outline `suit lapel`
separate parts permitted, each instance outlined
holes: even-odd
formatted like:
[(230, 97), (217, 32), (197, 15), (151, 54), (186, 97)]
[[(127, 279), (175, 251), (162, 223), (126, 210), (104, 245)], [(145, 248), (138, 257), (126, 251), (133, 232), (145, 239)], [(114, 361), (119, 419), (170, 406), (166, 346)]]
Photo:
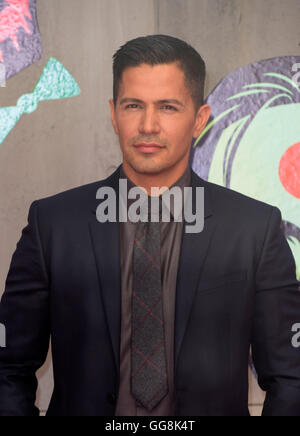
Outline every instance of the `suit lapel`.
[[(199, 233), (185, 233), (185, 226), (189, 223), (184, 223), (178, 271), (177, 276), (175, 325), (175, 350), (174, 357), (175, 371), (192, 307), (195, 294), (201, 275), (202, 270), (209, 248), (210, 243), (215, 227), (214, 221), (210, 219), (212, 212), (212, 200), (206, 182), (200, 178), (192, 171), (191, 183), (193, 188), (193, 196), (197, 186), (205, 187), (205, 217), (204, 230)], [(102, 299), (106, 315), (117, 371), (119, 371), (120, 365), (121, 305), (121, 282), (120, 259), (120, 229), (118, 221), (118, 206), (117, 210), (117, 222), (98, 223), (95, 214), (98, 203), (94, 208), (92, 218), (89, 224), (97, 268)], [(117, 194), (117, 206), (119, 202), (119, 188), (120, 166), (109, 178), (102, 182), (99, 186), (111, 186)]]
[[(102, 299), (106, 315), (117, 371), (119, 371), (120, 363), (120, 340), (121, 318), (121, 284), (120, 261), (120, 232), (118, 220), (118, 210), (117, 213), (117, 221), (113, 222), (99, 223), (96, 218), (96, 206), (95, 206), (91, 220), (89, 224), (96, 262)], [(120, 166), (110, 177), (99, 185), (112, 187), (117, 195), (117, 204), (118, 206), (119, 182), (119, 176)], [(95, 203), (99, 204), (95, 197)]]
[(177, 278), (176, 298), (175, 321), (175, 332), (174, 345), (175, 343), (174, 357), (175, 375), (177, 366), (179, 354), (181, 349), (190, 314), (203, 267), (209, 248), (211, 239), (215, 229), (214, 221), (210, 218), (212, 214), (212, 199), (205, 181), (200, 178), (192, 171), (192, 177), (191, 182), (193, 189), (193, 197), (195, 194), (195, 188), (198, 186), (205, 188), (204, 195), (205, 200), (204, 205), (204, 214), (205, 219), (203, 232), (197, 233), (185, 233), (185, 222), (182, 235), (182, 241)]

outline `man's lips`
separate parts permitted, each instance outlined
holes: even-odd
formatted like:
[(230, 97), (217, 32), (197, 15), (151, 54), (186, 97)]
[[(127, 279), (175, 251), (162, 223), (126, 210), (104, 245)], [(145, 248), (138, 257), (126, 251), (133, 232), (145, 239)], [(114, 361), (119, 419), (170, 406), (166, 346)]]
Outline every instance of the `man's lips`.
[(158, 151), (163, 148), (165, 147), (157, 143), (139, 143), (133, 145), (140, 151), (144, 153), (152, 153)]

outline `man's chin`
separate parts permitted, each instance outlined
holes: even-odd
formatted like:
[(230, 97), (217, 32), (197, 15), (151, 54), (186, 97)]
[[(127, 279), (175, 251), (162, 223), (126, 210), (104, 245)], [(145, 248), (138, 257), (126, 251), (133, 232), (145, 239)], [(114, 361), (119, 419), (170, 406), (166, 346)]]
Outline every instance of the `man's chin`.
[(155, 162), (133, 162), (129, 163), (129, 165), (132, 169), (134, 171), (139, 174), (159, 174), (163, 172), (164, 171), (168, 170), (169, 166), (166, 164), (159, 163)]

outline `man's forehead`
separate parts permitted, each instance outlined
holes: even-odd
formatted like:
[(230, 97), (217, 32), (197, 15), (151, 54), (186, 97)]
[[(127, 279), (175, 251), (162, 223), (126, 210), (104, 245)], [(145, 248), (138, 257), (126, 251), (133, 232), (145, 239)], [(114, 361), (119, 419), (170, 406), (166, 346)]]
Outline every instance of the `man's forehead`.
[[(186, 93), (188, 90), (186, 86), (184, 72), (179, 68), (177, 63), (170, 64), (166, 64), (152, 65), (144, 64), (134, 67), (129, 67), (124, 70), (120, 81), (119, 96), (122, 94), (126, 94), (129, 89), (134, 91), (151, 92), (157, 91), (160, 95), (166, 94), (165, 98), (170, 98), (168, 91), (172, 89), (173, 93)], [(126, 96), (127, 97), (134, 97), (132, 95)], [(158, 97), (163, 98), (165, 97)]]
[(166, 78), (167, 76), (172, 75), (176, 76), (184, 79), (184, 73), (177, 62), (172, 63), (162, 64), (156, 64), (154, 65), (143, 63), (137, 66), (130, 66), (125, 69), (122, 74), (121, 78), (121, 82), (133, 78), (139, 78), (143, 79), (146, 76), (157, 76), (157, 80)]

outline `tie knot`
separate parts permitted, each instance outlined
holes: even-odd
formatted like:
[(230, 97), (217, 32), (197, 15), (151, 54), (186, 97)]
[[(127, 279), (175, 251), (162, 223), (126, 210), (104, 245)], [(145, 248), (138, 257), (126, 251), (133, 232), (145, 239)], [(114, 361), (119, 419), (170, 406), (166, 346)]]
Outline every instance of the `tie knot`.
[(148, 221), (151, 222), (157, 222), (162, 220), (162, 197), (160, 196), (158, 197), (148, 197)]
[(37, 109), (38, 101), (37, 96), (33, 93), (31, 94), (26, 94), (20, 97), (17, 103), (17, 107), (21, 109), (23, 113), (25, 113), (29, 114), (33, 112)]

